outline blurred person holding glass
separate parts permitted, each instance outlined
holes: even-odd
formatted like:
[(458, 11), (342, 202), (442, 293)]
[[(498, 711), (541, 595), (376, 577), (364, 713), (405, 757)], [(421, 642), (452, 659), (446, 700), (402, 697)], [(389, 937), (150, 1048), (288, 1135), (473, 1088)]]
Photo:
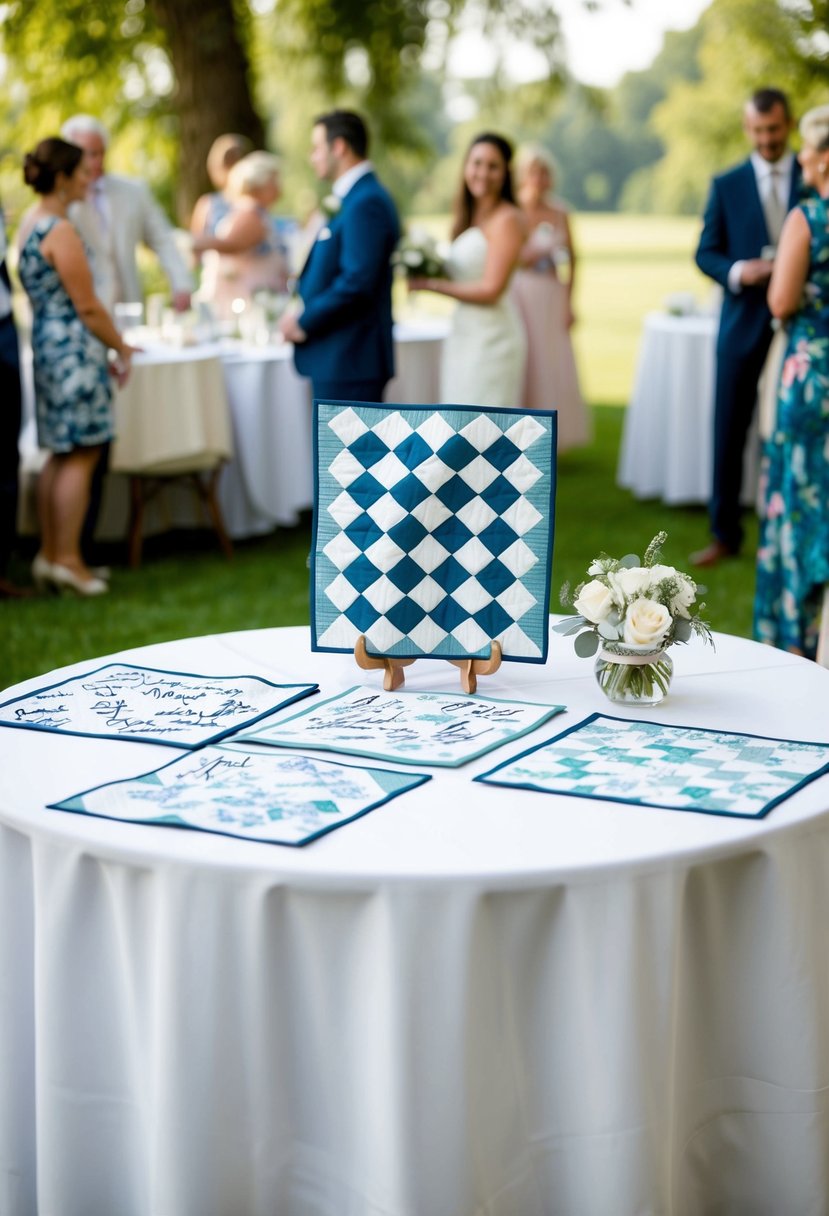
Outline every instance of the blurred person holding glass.
[(518, 269), (513, 277), (511, 292), (527, 332), (527, 360), (521, 405), (526, 409), (555, 409), (558, 413), (558, 452), (584, 445), (591, 439), (590, 421), (580, 390), (571, 333), (575, 320), (573, 305), (576, 261), (567, 209), (551, 197), (555, 182), (555, 163), (551, 155), (539, 145), (519, 149), (516, 161), (517, 198), (527, 220), (528, 237), (520, 253)]
[[(89, 568), (81, 554), (81, 532), (90, 497), (91, 480), (105, 445), (113, 437), (112, 370), (123, 383), (129, 372), (133, 348), (126, 344), (96, 292), (84, 245), (67, 214), (72, 204), (85, 198), (90, 178), (82, 148), (57, 137), (42, 140), (24, 159), (24, 179), (38, 195), (38, 203), (28, 213), (19, 234), (18, 273), (32, 306), (32, 345), (38, 441), (50, 454), (39, 476), (37, 494), (41, 547), (33, 562), (32, 573), (36, 586), (93, 597), (108, 591), (107, 583)], [(114, 351), (117, 362), (108, 367), (107, 349)]]

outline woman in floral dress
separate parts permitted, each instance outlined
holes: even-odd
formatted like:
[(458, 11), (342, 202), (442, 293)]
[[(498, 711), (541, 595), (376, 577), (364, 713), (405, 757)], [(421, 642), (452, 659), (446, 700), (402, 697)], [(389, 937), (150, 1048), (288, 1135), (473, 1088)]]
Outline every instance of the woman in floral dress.
[(85, 596), (100, 595), (108, 586), (87, 567), (80, 553), (81, 529), (89, 499), (91, 478), (105, 442), (112, 438), (111, 380), (106, 348), (113, 350), (119, 360), (112, 370), (123, 379), (127, 373), (133, 348), (126, 345), (96, 293), (84, 247), (67, 216), (69, 204), (85, 199), (89, 178), (80, 148), (57, 137), (41, 141), (24, 160), (24, 179), (39, 196), (39, 203), (29, 212), (21, 232), (18, 272), (32, 306), (32, 347), (39, 445), (50, 453), (38, 479), (38, 510), (42, 546), (31, 567), (36, 584)]
[(781, 374), (776, 426), (764, 449), (761, 473), (761, 520), (753, 632), (758, 640), (815, 659), (825, 587), (829, 582), (829, 201), (829, 105), (808, 111), (799, 125), (803, 143), (799, 156), (804, 180), (817, 194), (790, 212), (782, 232), (769, 291), (771, 313), (787, 322), (788, 341)]

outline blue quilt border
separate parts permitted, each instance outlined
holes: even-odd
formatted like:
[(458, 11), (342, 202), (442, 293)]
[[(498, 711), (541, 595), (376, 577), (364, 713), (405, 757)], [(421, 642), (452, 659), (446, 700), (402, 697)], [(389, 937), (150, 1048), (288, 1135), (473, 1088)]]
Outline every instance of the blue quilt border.
[(177, 828), (181, 830), (220, 836), (248, 843), (252, 843), (291, 848), (300, 848), (325, 835), (358, 819), (383, 805), (431, 780), (431, 773), (405, 773), (377, 767), (348, 764), (326, 760), (321, 762), (340, 768), (351, 768), (386, 773), (411, 780), (406, 786), (391, 792), (350, 816), (296, 841), (281, 841), (206, 828), (181, 821), (174, 817), (155, 819), (129, 819), (105, 815), (80, 808), (62, 805), (69, 801), (82, 798), (99, 790), (112, 786), (129, 783), (155, 774), (179, 762), (183, 757), (179, 756), (160, 766), (134, 776), (100, 783), (70, 796), (59, 803), (46, 803), (46, 809), (81, 815), (117, 823), (125, 823), (150, 828)]
[[(352, 653), (347, 647), (322, 646), (318, 644), (316, 605), (316, 559), (319, 523), (319, 406), (324, 405), (405, 412), (415, 410), (450, 410), (479, 414), (488, 412), (484, 407), (464, 404), (440, 403), (380, 403), (322, 398), (314, 398), (312, 406), (313, 472), (313, 507), (311, 550), (310, 585), (311, 651), (321, 653)], [(529, 415), (550, 418), (552, 453), (549, 502), (549, 516), (550, 524), (545, 562), (545, 580), (547, 588), (547, 616), (549, 617), (549, 599), (552, 580), (557, 482), (557, 410), (528, 410), (512, 407), (499, 407), (495, 412), (519, 417)], [(503, 656), (504, 662), (546, 664), (549, 653), (549, 629), (544, 629), (540, 658), (517, 656)], [(477, 658), (490, 657), (486, 652), (478, 652), (468, 656), (433, 652), (394, 656), (420, 659), (450, 660), (465, 657)]]
[[(829, 761), (824, 765), (787, 790), (773, 798), (755, 813), (734, 812), (698, 807), (678, 807), (674, 805), (604, 795), (600, 796), (566, 790), (554, 790), (530, 783), (517, 783), (493, 780), (493, 775), (500, 770), (590, 724), (598, 719), (639, 724), (649, 724), (647, 719), (631, 719), (600, 712), (596, 712), (560, 732), (499, 763), (485, 773), (476, 776), (471, 780), (485, 784), (514, 789), (525, 789), (549, 795), (579, 798), (673, 811), (680, 813), (694, 812), (731, 819), (761, 820), (775, 807), (815, 780), (829, 773)], [(798, 740), (714, 727), (691, 726), (660, 721), (654, 724), (678, 730), (692, 730), (703, 733), (724, 734), (779, 743), (790, 743), (824, 747), (829, 745), (811, 740)]]
[[(238, 742), (256, 743), (261, 746), (316, 752), (320, 751), (357, 756), (405, 765), (421, 765), (440, 768), (459, 768), (490, 752), (514, 742), (540, 728), (551, 718), (566, 710), (566, 706), (558, 705), (552, 706), (534, 702), (520, 701), (513, 698), (486, 697), (479, 694), (458, 693), (465, 699), (525, 706), (537, 706), (540, 712), (546, 710), (534, 724), (529, 725), (507, 737), (456, 760), (429, 760), (419, 757), (390, 756), (380, 753), (343, 746), (338, 749), (333, 744), (291, 743), (258, 738), (255, 732), (240, 738)], [(347, 696), (358, 689), (366, 686), (358, 684), (315, 703), (315, 707), (303, 709), (273, 725), (275, 729), (312, 713), (315, 709)], [(415, 695), (435, 691), (418, 689)], [(456, 696), (453, 692), (440, 695)]]
[(160, 669), (139, 664), (110, 662), (51, 684), (42, 686), (0, 704), (0, 713), (9, 706), (28, 698), (98, 674), (114, 667), (198, 679), (221, 680), (235, 680), (246, 679), (255, 680), (274, 689), (299, 689), (295, 695), (266, 710), (245, 722), (231, 727), (197, 743), (187, 743), (140, 735), (120, 736), (109, 733), (97, 733), (40, 726), (36, 723), (0, 721), (0, 728), (34, 730), (42, 733), (121, 742), (144, 743), (175, 748), (179, 750), (194, 751), (215, 744), (241, 730), (247, 730), (264, 718), (319, 691), (319, 684), (314, 682), (279, 684), (261, 676), (247, 674), (215, 675)]

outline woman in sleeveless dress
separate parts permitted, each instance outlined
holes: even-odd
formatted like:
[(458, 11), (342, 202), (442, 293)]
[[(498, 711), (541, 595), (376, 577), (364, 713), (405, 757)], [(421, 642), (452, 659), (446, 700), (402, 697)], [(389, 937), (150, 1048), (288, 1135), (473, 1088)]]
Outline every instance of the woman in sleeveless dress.
[(108, 312), (95, 294), (91, 272), (83, 244), (66, 215), (69, 204), (84, 200), (90, 179), (79, 147), (60, 138), (44, 139), (24, 160), (24, 179), (40, 197), (39, 204), (28, 213), (21, 239), (18, 272), (32, 307), (32, 347), (39, 446), (51, 452), (39, 476), (37, 495), (42, 548), (33, 561), (32, 573), (36, 584), (87, 596), (104, 593), (108, 585), (85, 565), (80, 550), (81, 530), (88, 504), (92, 475), (105, 443), (113, 437), (112, 393), (106, 348), (114, 350), (119, 360), (113, 369), (124, 381), (134, 349), (124, 343)]
[[(554, 162), (542, 147), (530, 147), (519, 153), (517, 160), (518, 201), (527, 219), (529, 236), (521, 252), (519, 268), (512, 280), (512, 296), (525, 325), (528, 348), (522, 403), (526, 410), (554, 408), (557, 412), (558, 452), (587, 444), (591, 437), (590, 421), (580, 390), (571, 335), (573, 322), (572, 297), (576, 262), (567, 211), (548, 198), (554, 182)], [(562, 278), (565, 265), (569, 268)]]
[(444, 347), (441, 378), (441, 402), (448, 404), (470, 404), (493, 408), (520, 407), (527, 344), (521, 322), (509, 293), (509, 282), (526, 236), (525, 221), (514, 202), (510, 166), (512, 151), (510, 144), (497, 134), (485, 133), (475, 137), (468, 151), (454, 213), (453, 240), (447, 266), (449, 278), (410, 279), (410, 289), (436, 291), (458, 301)]
[(769, 289), (769, 306), (774, 315), (787, 321), (788, 335), (780, 382), (775, 426), (764, 448), (761, 470), (761, 513), (754, 620), (755, 637), (761, 641), (815, 659), (829, 580), (829, 105), (809, 111), (801, 121), (802, 150), (799, 155), (804, 183), (818, 192), (789, 213), (782, 230)]
[(202, 279), (199, 296), (213, 307), (217, 315), (224, 319), (231, 317), (233, 300), (249, 301), (257, 290), (285, 292), (287, 284), (287, 259), (277, 239), (269, 209), (280, 196), (279, 161), (269, 153), (255, 152), (243, 158), (229, 171), (228, 191), (233, 200), (232, 210), (217, 224), (214, 235), (204, 234), (193, 239), (194, 252), (204, 253)]

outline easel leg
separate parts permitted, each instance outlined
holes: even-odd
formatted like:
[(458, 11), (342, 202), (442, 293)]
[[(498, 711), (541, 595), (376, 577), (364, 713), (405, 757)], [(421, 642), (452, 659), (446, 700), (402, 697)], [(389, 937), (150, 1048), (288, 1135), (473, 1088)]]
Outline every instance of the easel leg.
[(354, 651), (355, 661), (362, 670), (384, 669), (383, 687), (385, 691), (394, 691), (405, 683), (403, 668), (412, 664), (415, 658), (400, 659), (387, 656), (373, 656), (368, 653), (364, 634), (358, 638)]

